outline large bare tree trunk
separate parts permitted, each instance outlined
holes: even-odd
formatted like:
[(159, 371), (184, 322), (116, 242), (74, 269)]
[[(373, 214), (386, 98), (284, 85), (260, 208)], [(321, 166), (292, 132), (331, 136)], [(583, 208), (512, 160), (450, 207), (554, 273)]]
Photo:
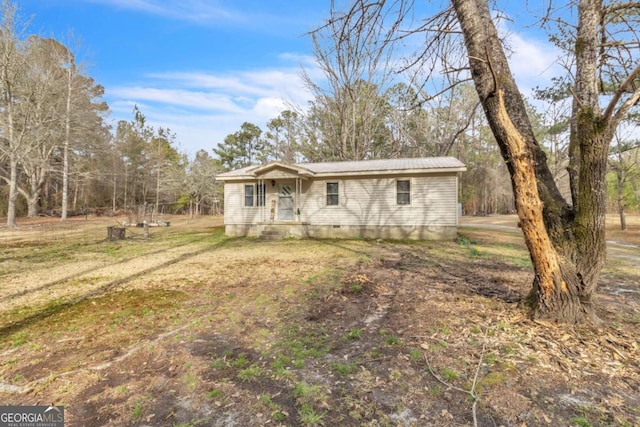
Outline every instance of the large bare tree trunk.
[(575, 323), (595, 319), (592, 301), (599, 275), (605, 260), (604, 217), (604, 195), (606, 160), (608, 145), (606, 135), (602, 135), (595, 119), (598, 115), (597, 98), (589, 85), (595, 83), (595, 59), (594, 54), (597, 23), (592, 22), (596, 5), (591, 0), (581, 7), (578, 40), (582, 45), (581, 53), (586, 58), (578, 58), (578, 84), (587, 88), (576, 87), (576, 92), (586, 92), (586, 97), (578, 103), (582, 109), (577, 115), (579, 132), (574, 136), (580, 152), (577, 195), (574, 206), (569, 206), (559, 192), (547, 164), (545, 155), (534, 137), (523, 100), (513, 78), (487, 4), (487, 0), (452, 0), (465, 40), (472, 74), (483, 108), (511, 175), (516, 207), (525, 240), (533, 262), (535, 277), (529, 300), (535, 317)]
[(11, 152), (9, 161), (10, 167), (9, 192), (7, 214), (7, 220), (6, 224), (8, 228), (16, 228), (16, 204), (18, 193), (17, 185), (18, 173), (18, 162), (15, 154)]
[(68, 210), (69, 171), (69, 157), (70, 141), (71, 119), (71, 108), (72, 86), (73, 77), (72, 58), (71, 53), (67, 52), (68, 57), (67, 70), (66, 106), (65, 107), (65, 123), (63, 147), (63, 177), (62, 196), (61, 217), (61, 221), (67, 220)]
[(26, 195), (28, 212), (27, 210), (27, 218), (34, 218), (38, 216), (39, 210), (38, 206), (38, 202), (41, 196), (41, 190), (42, 186), (39, 182), (38, 172), (33, 172), (30, 182), (30, 191)]

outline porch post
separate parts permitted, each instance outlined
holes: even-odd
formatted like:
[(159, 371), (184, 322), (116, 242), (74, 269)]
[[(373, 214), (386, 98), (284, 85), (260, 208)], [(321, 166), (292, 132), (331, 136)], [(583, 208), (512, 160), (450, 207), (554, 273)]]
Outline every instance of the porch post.
[(264, 179), (258, 179), (258, 181), (256, 191), (256, 202), (261, 199), (260, 198), (260, 191), (263, 191), (262, 198), (262, 204), (258, 206), (260, 214), (261, 222), (265, 222), (265, 215), (266, 193), (266, 187), (264, 181)]
[(295, 211), (294, 213), (297, 218), (297, 222), (301, 221), (299, 210), (300, 206), (301, 188), (301, 180), (298, 176), (296, 179), (296, 192)]

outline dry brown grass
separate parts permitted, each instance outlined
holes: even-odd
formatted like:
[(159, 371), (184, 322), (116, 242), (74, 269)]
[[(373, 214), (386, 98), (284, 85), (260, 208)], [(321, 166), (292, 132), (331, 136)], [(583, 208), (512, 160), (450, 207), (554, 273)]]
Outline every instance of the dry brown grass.
[(23, 232), (0, 230), (2, 305), (0, 309), (0, 400), (6, 404), (64, 403), (69, 426), (339, 425), (344, 426), (471, 425), (473, 404), (461, 390), (470, 390), (477, 372), (477, 408), (480, 425), (572, 425), (639, 425), (640, 387), (637, 328), (639, 321), (640, 277), (622, 256), (604, 273), (600, 295), (602, 326), (569, 327), (532, 322), (519, 304), (532, 279), (521, 237), (515, 231), (464, 228), (466, 239), (456, 242), (288, 241), (274, 242), (224, 238), (217, 218), (173, 218), (170, 227), (153, 229), (149, 241), (132, 228), (126, 241), (107, 243), (105, 227), (112, 219), (74, 223), (63, 231), (51, 225), (22, 225)]

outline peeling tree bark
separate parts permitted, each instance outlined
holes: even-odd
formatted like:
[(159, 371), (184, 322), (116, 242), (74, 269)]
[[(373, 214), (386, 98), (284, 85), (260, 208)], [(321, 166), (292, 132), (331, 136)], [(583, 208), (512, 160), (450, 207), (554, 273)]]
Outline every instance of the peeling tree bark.
[[(511, 176), (517, 212), (534, 268), (535, 278), (528, 300), (534, 317), (572, 323), (596, 320), (592, 300), (605, 257), (604, 222), (604, 193), (607, 144), (594, 119), (600, 112), (591, 110), (595, 116), (587, 117), (583, 111), (577, 115), (576, 127), (583, 131), (573, 136), (579, 148), (577, 197), (573, 206), (568, 205), (556, 187), (544, 153), (534, 137), (522, 98), (511, 73), (486, 0), (451, 0), (465, 39), (472, 76), (484, 110)], [(575, 103), (581, 108), (598, 100), (592, 96), (590, 82), (582, 82), (586, 88), (577, 87), (576, 91), (587, 90), (587, 98)], [(580, 12), (594, 20), (595, 2)], [(596, 74), (585, 67), (583, 79)], [(586, 54), (593, 54), (585, 48)]]

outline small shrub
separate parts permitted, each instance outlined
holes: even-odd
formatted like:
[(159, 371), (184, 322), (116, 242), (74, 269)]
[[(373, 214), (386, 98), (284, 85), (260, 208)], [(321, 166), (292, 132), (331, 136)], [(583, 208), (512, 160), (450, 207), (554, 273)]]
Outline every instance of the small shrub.
[(247, 368), (243, 369), (238, 372), (238, 376), (241, 380), (245, 381), (249, 381), (254, 379), (262, 375), (262, 369), (258, 366), (254, 364)]
[(350, 364), (334, 363), (332, 366), (333, 370), (337, 373), (341, 375), (348, 375), (353, 373), (357, 370), (357, 366), (354, 364)]
[(198, 382), (197, 377), (192, 374), (188, 374), (184, 376), (183, 381), (189, 388), (194, 389), (197, 387)]
[(385, 337), (385, 342), (389, 345), (397, 345), (402, 343), (402, 340), (398, 337), (393, 335), (392, 332), (385, 329), (381, 329), (379, 333), (384, 337)]
[(231, 363), (232, 366), (238, 368), (242, 368), (246, 367), (249, 363), (247, 357), (244, 353), (242, 354), (241, 354), (233, 361)]
[(409, 357), (414, 361), (418, 361), (423, 359), (423, 352), (417, 349), (412, 349), (409, 354)]
[(323, 425), (323, 414), (316, 412), (312, 406), (307, 404), (303, 404), (299, 410), (300, 418), (302, 425), (307, 426), (318, 426)]
[(222, 392), (221, 390), (217, 389), (212, 389), (207, 393), (207, 397), (211, 399), (213, 399), (221, 397), (223, 393)]
[(480, 250), (476, 247), (472, 246), (470, 247), (469, 248), (469, 255), (471, 258), (475, 258), (480, 256), (481, 254)]
[(468, 247), (472, 242), (469, 238), (463, 235), (458, 235), (456, 242), (458, 245)]
[(217, 358), (211, 362), (211, 367), (214, 369), (223, 369), (227, 367), (227, 363), (225, 359), (221, 358)]
[(348, 340), (357, 340), (361, 339), (362, 335), (362, 330), (360, 329), (353, 329), (349, 331), (346, 336)]
[(396, 336), (390, 336), (386, 338), (386, 343), (389, 345), (398, 345), (402, 344), (402, 339)]
[(293, 391), (293, 395), (297, 398), (307, 398), (314, 394), (319, 393), (319, 387), (310, 385), (304, 382), (300, 382), (295, 385)]
[(275, 410), (272, 414), (271, 416), (274, 421), (278, 422), (282, 422), (286, 420), (288, 416), (288, 415), (285, 411), (279, 410)]
[(15, 334), (14, 334), (13, 338), (11, 342), (12, 347), (18, 347), (24, 345), (27, 341), (28, 334), (24, 331), (22, 331)]
[(142, 419), (143, 412), (143, 408), (141, 403), (138, 403), (132, 410), (131, 417), (135, 420), (139, 420), (141, 417)]
[(591, 425), (587, 419), (583, 417), (572, 417), (570, 420), (571, 424), (576, 425), (582, 427), (591, 427)]
[(442, 396), (442, 389), (441, 385), (437, 384), (434, 387), (429, 389), (428, 392), (431, 396), (435, 397), (439, 397)]
[(442, 369), (442, 375), (444, 376), (445, 380), (451, 381), (456, 379), (459, 377), (459, 373), (453, 369), (447, 368), (446, 367)]
[(491, 365), (495, 364), (497, 362), (497, 358), (496, 354), (492, 353), (488, 353), (484, 356), (484, 360), (486, 364)]

